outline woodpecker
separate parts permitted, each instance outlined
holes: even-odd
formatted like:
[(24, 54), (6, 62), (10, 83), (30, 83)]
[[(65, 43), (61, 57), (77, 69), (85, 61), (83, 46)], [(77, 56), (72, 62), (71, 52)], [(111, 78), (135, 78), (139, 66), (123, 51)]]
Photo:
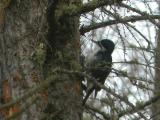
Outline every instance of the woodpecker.
[[(94, 42), (98, 48), (98, 49), (93, 50), (96, 52), (92, 54), (94, 55), (87, 55), (90, 57), (86, 57), (86, 61), (87, 73), (96, 80), (97, 80), (98, 83), (103, 84), (104, 84), (107, 77), (111, 71), (112, 63), (112, 56), (111, 56), (115, 46), (113, 42), (111, 40), (107, 39), (102, 39), (104, 40), (96, 41), (92, 40), (93, 44)], [(95, 91), (95, 98), (96, 96), (98, 91), (102, 90), (101, 89), (98, 85), (95, 84), (95, 82), (89, 82), (89, 80), (87, 80), (86, 95), (83, 100), (83, 104), (84, 106), (89, 96)]]

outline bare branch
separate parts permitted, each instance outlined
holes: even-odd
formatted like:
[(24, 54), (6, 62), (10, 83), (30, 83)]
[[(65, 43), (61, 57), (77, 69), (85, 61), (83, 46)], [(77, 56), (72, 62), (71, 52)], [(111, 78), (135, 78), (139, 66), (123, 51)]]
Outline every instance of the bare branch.
[(74, 16), (84, 14), (91, 11), (95, 10), (95, 9), (106, 5), (110, 5), (115, 4), (114, 1), (115, 0), (92, 0), (94, 1), (85, 4), (81, 6), (80, 6), (73, 11), (72, 10), (71, 12), (69, 7), (68, 10), (69, 8), (68, 13), (70, 16)]
[(128, 109), (125, 111), (119, 113), (119, 117), (121, 117), (127, 114), (131, 114), (144, 109), (146, 107), (158, 101), (159, 99), (160, 101), (160, 96), (156, 96), (154, 97), (142, 104), (140, 104), (136, 106), (135, 105), (135, 109), (129, 108), (131, 109)]
[[(118, 4), (122, 7), (128, 8), (127, 9), (137, 13), (141, 15), (145, 18), (147, 18), (150, 22), (154, 24), (159, 28), (160, 28), (160, 24), (157, 23), (152, 17), (152, 15), (147, 14), (149, 13), (143, 12), (137, 9), (122, 3)], [(158, 17), (158, 19), (159, 19), (159, 18)]]
[(92, 24), (87, 26), (81, 27), (80, 31), (81, 35), (84, 35), (85, 33), (90, 31), (96, 29), (103, 27), (105, 27), (111, 25), (122, 23), (130, 22), (134, 22), (142, 20), (153, 19), (160, 19), (160, 15), (149, 15), (149, 17), (147, 16), (132, 16), (128, 17), (120, 18), (117, 20), (110, 20), (105, 22), (97, 23)]
[(85, 107), (87, 109), (89, 109), (101, 115), (106, 119), (104, 120), (110, 120), (111, 118), (109, 115), (102, 111), (101, 111), (98, 109), (92, 106), (90, 106), (86, 104)]
[[(146, 48), (150, 48), (150, 46), (151, 42), (137, 29), (135, 29), (137, 28), (132, 25), (128, 23), (125, 23), (126, 25), (130, 27), (138, 33), (141, 37), (145, 39), (148, 44), (148, 47)], [(112, 13), (111, 11), (104, 9), (103, 8), (104, 12), (106, 12), (116, 19), (117, 21), (119, 19), (119, 15), (117, 14)]]

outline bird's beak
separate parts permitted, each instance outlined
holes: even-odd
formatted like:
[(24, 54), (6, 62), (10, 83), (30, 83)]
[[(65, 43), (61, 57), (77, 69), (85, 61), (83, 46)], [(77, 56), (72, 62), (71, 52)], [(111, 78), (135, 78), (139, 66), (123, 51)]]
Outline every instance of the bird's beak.
[(99, 45), (98, 42), (99, 41), (91, 40), (92, 42), (98, 45)]
[(99, 41), (91, 40), (91, 41), (100, 47), (102, 47), (101, 43)]

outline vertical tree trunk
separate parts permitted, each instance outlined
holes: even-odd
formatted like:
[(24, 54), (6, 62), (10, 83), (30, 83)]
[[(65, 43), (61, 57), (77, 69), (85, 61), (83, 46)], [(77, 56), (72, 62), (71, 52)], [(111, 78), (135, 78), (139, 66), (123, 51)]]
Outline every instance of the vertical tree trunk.
[[(63, 15), (63, 8), (76, 6), (80, 5), (80, 0), (60, 0), (62, 1), (57, 1), (52, 4), (48, 10), (49, 33), (48, 36), (48, 43), (50, 46), (47, 50), (47, 54), (45, 64), (46, 73), (45, 74), (47, 77), (54, 73), (51, 72), (57, 67), (62, 69), (73, 70), (77, 70), (80, 68), (79, 65), (79, 54), (80, 46), (79, 42), (80, 38), (79, 29), (79, 17), (70, 17), (66, 15)], [(46, 115), (51, 114), (49, 113), (56, 114), (53, 116), (48, 116), (48, 120), (60, 120), (58, 119), (65, 120), (80, 120), (82, 115), (82, 111), (81, 107), (82, 97), (81, 82), (76, 75), (72, 74), (68, 74), (59, 72), (60, 73), (54, 74), (59, 76), (59, 77), (56, 81), (56, 83), (52, 84), (49, 89), (49, 103), (46, 109)]]
[[(1, 100), (1, 104), (7, 103), (21, 96), (31, 88), (38, 84), (38, 82), (42, 80), (42, 76), (40, 66), (35, 56), (40, 45), (44, 42), (47, 29), (46, 30), (47, 21), (46, 23), (45, 9), (47, 4), (47, 0), (43, 0), (43, 2), (38, 0), (15, 0), (10, 2), (10, 0), (5, 0), (7, 1), (1, 2), (3, 8), (0, 9), (1, 16), (0, 21), (1, 21), (0, 44), (0, 70)], [(40, 109), (36, 106), (40, 106), (37, 104), (31, 103), (32, 105), (26, 112), (19, 117), (19, 119), (28, 120), (38, 120), (40, 113)], [(19, 111), (25, 102), (23, 102), (1, 111), (1, 118), (8, 117)]]
[[(159, 69), (155, 69), (155, 77), (154, 84), (155, 82), (154, 87), (154, 96), (159, 96), (160, 94), (160, 71)], [(157, 43), (156, 50), (155, 54), (156, 52), (155, 61), (155, 66), (158, 68), (160, 68), (160, 29), (158, 29), (157, 32)], [(153, 120), (159, 120), (160, 118), (160, 99), (158, 102), (154, 103), (152, 107), (153, 107), (152, 110)], [(160, 2), (157, 1), (157, 3), (159, 6), (159, 11), (160, 9), (160, 4), (159, 4)], [(159, 22), (160, 24), (160, 21)]]
[[(61, 10), (66, 7), (75, 5), (76, 6), (80, 4), (79, 0), (49, 0), (49, 4), (47, 0), (14, 0), (10, 2), (10, 0), (6, 0), (5, 7), (3, 4), (0, 9), (0, 54), (0, 77), (1, 99), (1, 104), (7, 103), (21, 96), (31, 88), (32, 88), (38, 84), (43, 80), (49, 78), (55, 68), (61, 68), (71, 70), (75, 70), (79, 69), (79, 48), (80, 50), (79, 41), (80, 37), (78, 27), (79, 29), (79, 17), (75, 17), (63, 16)], [(49, 103), (45, 111), (47, 118), (45, 116), (44, 119), (65, 120), (71, 120), (75, 119), (80, 120), (82, 111), (81, 106), (82, 95), (81, 92), (81, 83), (77, 76), (73, 74), (65, 74), (60, 72), (55, 74), (60, 79), (56, 79), (54, 83), (49, 87), (48, 101)], [(31, 107), (16, 119), (27, 120), (40, 120), (42, 111), (44, 109), (43, 102), (43, 96), (37, 93), (42, 99), (35, 103), (36, 102), (31, 102)], [(21, 102), (6, 109), (0, 111), (1, 115), (1, 118), (8, 117), (19, 111), (25, 102)], [(49, 28), (49, 34), (48, 31), (48, 26)], [(28, 100), (32, 101), (32, 99)]]

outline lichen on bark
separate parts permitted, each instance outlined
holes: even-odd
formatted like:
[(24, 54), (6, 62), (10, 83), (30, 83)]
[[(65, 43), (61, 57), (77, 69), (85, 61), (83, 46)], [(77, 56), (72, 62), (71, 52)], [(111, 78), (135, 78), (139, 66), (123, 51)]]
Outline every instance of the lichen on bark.
[[(48, 9), (48, 25), (49, 23), (48, 44), (51, 46), (48, 46), (45, 63), (45, 68), (44, 68), (46, 72), (45, 75), (47, 77), (52, 74), (53, 74), (52, 71), (56, 68), (64, 69), (69, 70), (78, 70), (80, 69), (79, 60), (80, 46), (79, 42), (80, 38), (79, 29), (79, 16), (71, 16), (63, 14), (63, 9), (60, 9), (72, 4), (75, 5), (79, 5), (76, 0), (69, 0), (66, 2), (65, 0), (61, 0), (61, 1), (54, 2)], [(78, 77), (77, 75), (58, 72), (55, 75), (61, 76), (57, 79), (55, 84), (49, 86), (49, 103), (45, 111), (46, 114), (55, 113), (59, 111), (56, 116), (47, 116), (49, 120), (53, 119), (58, 120), (58, 119), (67, 120), (65, 119), (72, 120), (76, 120), (74, 119), (80, 120), (82, 115), (82, 110), (81, 106), (82, 98), (81, 81)], [(75, 1), (77, 2), (72, 2)]]

